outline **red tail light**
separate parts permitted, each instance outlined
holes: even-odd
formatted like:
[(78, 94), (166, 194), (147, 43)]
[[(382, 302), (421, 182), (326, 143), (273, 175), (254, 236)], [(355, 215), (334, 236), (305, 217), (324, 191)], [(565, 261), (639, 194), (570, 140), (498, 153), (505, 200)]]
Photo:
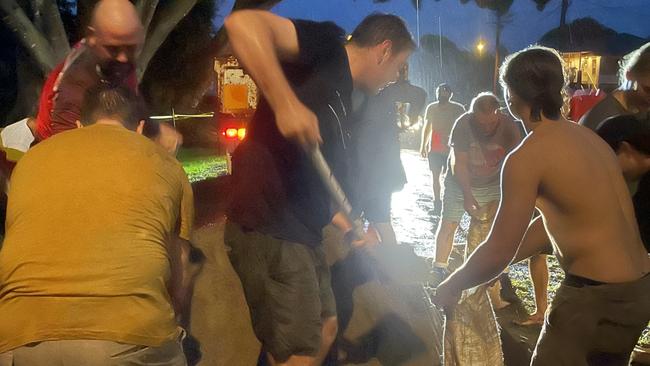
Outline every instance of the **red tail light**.
[(237, 137), (237, 129), (233, 128), (228, 128), (223, 131), (223, 135), (227, 137), (228, 138), (233, 138)]
[(239, 128), (237, 132), (237, 138), (238, 136), (239, 140), (243, 140), (245, 138), (246, 134), (246, 129), (244, 128)]
[(245, 138), (246, 134), (246, 128), (238, 128), (240, 129), (232, 128), (226, 128), (222, 133), (222, 135), (226, 137), (228, 139), (235, 139), (242, 140)]

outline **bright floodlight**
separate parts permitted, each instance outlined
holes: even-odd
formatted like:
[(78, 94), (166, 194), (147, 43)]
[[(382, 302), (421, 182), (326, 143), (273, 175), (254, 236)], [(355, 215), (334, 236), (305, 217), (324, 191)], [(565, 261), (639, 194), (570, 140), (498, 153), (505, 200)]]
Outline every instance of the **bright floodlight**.
[(478, 45), (477, 43), (477, 47), (476, 45), (478, 51), (481, 52), (483, 51), (485, 47), (485, 43), (481, 40), (479, 40)]

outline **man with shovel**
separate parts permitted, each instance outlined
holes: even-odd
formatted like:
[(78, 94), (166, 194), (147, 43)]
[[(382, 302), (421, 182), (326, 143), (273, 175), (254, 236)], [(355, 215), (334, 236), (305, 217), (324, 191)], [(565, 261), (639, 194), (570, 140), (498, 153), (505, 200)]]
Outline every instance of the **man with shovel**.
[[(364, 19), (352, 34), (348, 43), (344, 43), (343, 31), (334, 24), (285, 19), (263, 11), (240, 11), (229, 16), (225, 23), (233, 51), (260, 88), (264, 96), (249, 127), (249, 134), (233, 154), (232, 192), (224, 240), (231, 249), (230, 259), (242, 282), (256, 335), (260, 339), (271, 363), (282, 365), (317, 365), (321, 363), (335, 337), (337, 328), (336, 313), (327, 267), (321, 250), (322, 228), (335, 217), (332, 201), (305, 151), (320, 146), (327, 162), (346, 190), (346, 165), (348, 158), (350, 101), (353, 87), (375, 95), (380, 88), (393, 81), (415, 45), (403, 21), (392, 15), (374, 14)], [(365, 245), (377, 240), (367, 234), (354, 245)], [(337, 220), (348, 230), (352, 226), (345, 220)]]

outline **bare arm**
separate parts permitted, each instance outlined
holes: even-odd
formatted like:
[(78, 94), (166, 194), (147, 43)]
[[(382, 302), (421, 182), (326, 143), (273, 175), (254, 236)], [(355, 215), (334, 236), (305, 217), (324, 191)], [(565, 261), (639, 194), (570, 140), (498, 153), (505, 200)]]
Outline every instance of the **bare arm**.
[(516, 255), (512, 262), (513, 264), (539, 254), (553, 254), (553, 247), (544, 226), (542, 218), (541, 216), (533, 220), (529, 226), (521, 242)]
[(297, 96), (291, 88), (281, 68), (281, 61), (292, 61), (297, 59), (300, 51), (297, 32), (293, 24), (290, 20), (275, 15), (269, 12), (256, 10), (241, 10), (233, 13), (227, 17), (224, 23), (231, 45), (235, 55), (250, 74), (268, 101), (275, 114), (278, 129), (286, 138), (295, 140), (304, 145), (313, 145), (321, 141), (316, 116), (298, 100)]
[(454, 157), (452, 160), (451, 168), (455, 178), (459, 185), (462, 191), (464, 199), (464, 208), (472, 217), (479, 208), (479, 206), (473, 195), (471, 188), (471, 182), (469, 168), (469, 154), (465, 151), (459, 151), (455, 148), (453, 148), (453, 153)]
[(450, 293), (455, 293), (487, 282), (500, 274), (514, 258), (520, 243), (529, 225), (535, 206), (539, 181), (538, 175), (521, 157), (514, 154), (507, 157), (502, 174), (502, 197), (493, 226), (487, 239), (480, 245), (463, 265), (446, 280), (443, 284)]
[(464, 151), (459, 151), (455, 148), (453, 148), (454, 158), (451, 163), (451, 167), (453, 174), (461, 188), (463, 194), (467, 193), (471, 195), (471, 184), (469, 168), (469, 156), (468, 152)]
[(428, 143), (430, 142), (432, 129), (432, 125), (430, 121), (431, 105), (426, 110), (424, 124), (424, 126), (422, 130), (421, 139), (420, 152), (423, 157), (426, 157), (426, 151)]

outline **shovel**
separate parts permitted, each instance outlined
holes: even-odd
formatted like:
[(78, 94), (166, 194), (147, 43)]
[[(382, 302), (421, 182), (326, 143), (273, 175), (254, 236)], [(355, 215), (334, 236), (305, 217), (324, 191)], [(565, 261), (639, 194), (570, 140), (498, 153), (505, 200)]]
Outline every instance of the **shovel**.
[[(410, 246), (402, 245), (378, 245), (371, 248), (363, 248), (355, 249), (363, 251), (376, 261), (378, 265), (376, 269), (381, 278), (394, 282), (404, 284), (417, 284), (430, 281), (429, 267), (423, 258), (416, 255)], [(364, 230), (352, 216), (352, 208), (344, 192), (323, 156), (320, 148), (316, 147), (306, 151), (321, 180), (333, 201), (347, 220), (353, 225), (353, 233), (354, 239), (359, 240), (363, 238)]]

